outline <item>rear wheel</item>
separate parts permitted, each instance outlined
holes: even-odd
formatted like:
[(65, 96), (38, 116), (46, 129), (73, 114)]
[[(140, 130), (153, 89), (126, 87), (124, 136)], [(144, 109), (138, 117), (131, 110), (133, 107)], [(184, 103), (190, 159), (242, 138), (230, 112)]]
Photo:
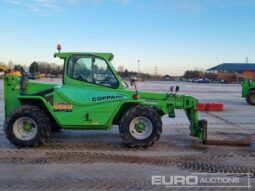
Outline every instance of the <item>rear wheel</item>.
[(119, 126), (120, 135), (121, 137), (124, 141), (124, 143), (132, 147), (147, 147), (151, 146), (157, 141), (158, 141), (162, 132), (162, 123), (161, 118), (155, 110), (149, 107), (141, 106), (137, 106), (137, 107), (129, 109), (122, 117)]
[(44, 143), (47, 139), (49, 135), (49, 129), (50, 131), (49, 123), (49, 119), (45, 112), (34, 106), (25, 105), (23, 106), (13, 112), (6, 120), (4, 126), (5, 133), (8, 140), (15, 145), (21, 147), (36, 147)]
[(251, 105), (255, 105), (255, 90), (251, 90), (246, 98), (247, 103)]

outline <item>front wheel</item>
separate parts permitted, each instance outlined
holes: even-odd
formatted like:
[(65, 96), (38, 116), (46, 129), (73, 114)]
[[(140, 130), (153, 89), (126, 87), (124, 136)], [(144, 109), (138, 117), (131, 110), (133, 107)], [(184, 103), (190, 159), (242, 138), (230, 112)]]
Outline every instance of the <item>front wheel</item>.
[(61, 131), (61, 128), (57, 123), (53, 122), (52, 124), (51, 122), (50, 128), (51, 126), (50, 130), (51, 128), (51, 133), (56, 133)]
[(158, 141), (162, 132), (162, 123), (161, 118), (156, 111), (152, 108), (144, 106), (138, 106), (134, 108), (130, 108), (122, 117), (119, 126), (120, 135), (122, 139), (123, 139), (125, 144), (132, 147), (146, 147), (144, 148), (151, 146), (157, 141)]
[(251, 90), (246, 98), (247, 103), (251, 105), (255, 105), (255, 90)]
[(15, 145), (19, 147), (36, 147), (44, 143), (47, 139), (49, 135), (49, 119), (45, 112), (40, 109), (39, 108), (34, 106), (25, 105), (23, 106), (13, 112), (6, 120), (4, 126), (5, 133), (8, 140)]

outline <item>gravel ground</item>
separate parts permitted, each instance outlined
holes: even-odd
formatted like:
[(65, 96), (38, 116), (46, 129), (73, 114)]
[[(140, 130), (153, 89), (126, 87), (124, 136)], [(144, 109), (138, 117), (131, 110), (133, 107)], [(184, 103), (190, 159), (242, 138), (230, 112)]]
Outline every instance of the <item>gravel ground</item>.
[[(52, 134), (48, 142), (43, 146), (33, 149), (17, 149), (7, 141), (2, 130), (4, 118), (3, 85), (2, 79), (0, 85), (0, 190), (101, 190), (200, 190), (254, 190), (255, 181), (255, 108), (246, 104), (245, 100), (241, 98), (241, 86), (229, 84), (201, 84), (178, 82), (139, 82), (137, 87), (141, 90), (162, 91), (168, 91), (170, 86), (177, 85), (181, 88), (180, 93), (194, 96), (202, 102), (221, 102), (225, 104), (225, 110), (221, 112), (200, 112), (199, 117), (208, 120), (208, 133), (209, 145), (203, 145), (196, 139), (189, 136), (188, 121), (183, 110), (177, 110), (175, 119), (169, 119), (167, 116), (163, 117), (164, 130), (160, 141), (152, 147), (147, 149), (131, 149), (122, 145), (117, 126), (108, 131), (71, 131), (63, 130), (58, 133)], [(239, 180), (238, 184), (203, 184), (211, 187), (199, 187), (187, 188), (173, 187), (167, 188), (163, 185), (151, 185), (151, 177), (156, 175), (169, 177), (173, 176), (197, 176), (201, 178), (216, 178), (220, 176)], [(215, 187), (220, 185), (236, 187)], [(62, 80), (55, 79), (54, 84)], [(49, 79), (42, 80), (51, 83)], [(248, 184), (253, 187), (247, 188)], [(246, 177), (248, 172), (250, 178)]]

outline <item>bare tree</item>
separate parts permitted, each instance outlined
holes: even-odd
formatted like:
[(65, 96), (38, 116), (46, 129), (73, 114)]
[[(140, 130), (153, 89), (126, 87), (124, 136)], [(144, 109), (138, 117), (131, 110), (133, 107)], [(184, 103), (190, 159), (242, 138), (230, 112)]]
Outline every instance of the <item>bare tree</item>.
[(11, 69), (14, 65), (14, 62), (13, 61), (9, 61), (8, 64), (8, 65)]
[(118, 72), (122, 73), (123, 71), (124, 73), (124, 67), (123, 66), (119, 66), (118, 68)]

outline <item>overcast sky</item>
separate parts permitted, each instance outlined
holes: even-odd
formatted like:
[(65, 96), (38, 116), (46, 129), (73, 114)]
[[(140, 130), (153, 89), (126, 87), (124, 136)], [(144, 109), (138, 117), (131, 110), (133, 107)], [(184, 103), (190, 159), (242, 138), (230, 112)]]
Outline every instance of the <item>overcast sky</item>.
[(255, 0), (0, 0), (0, 61), (8, 62), (10, 60), (18, 64), (30, 64), (33, 60), (61, 63), (58, 59), (53, 58), (53, 54), (56, 50), (56, 44), (61, 43), (64, 51), (111, 52), (116, 56), (113, 62), (115, 67), (122, 66), (130, 70), (137, 70), (137, 59), (141, 60), (141, 71), (153, 73), (156, 65), (158, 72), (162, 74), (179, 75), (188, 69), (206, 69), (224, 62), (244, 62), (247, 55), (250, 62), (255, 62)]

